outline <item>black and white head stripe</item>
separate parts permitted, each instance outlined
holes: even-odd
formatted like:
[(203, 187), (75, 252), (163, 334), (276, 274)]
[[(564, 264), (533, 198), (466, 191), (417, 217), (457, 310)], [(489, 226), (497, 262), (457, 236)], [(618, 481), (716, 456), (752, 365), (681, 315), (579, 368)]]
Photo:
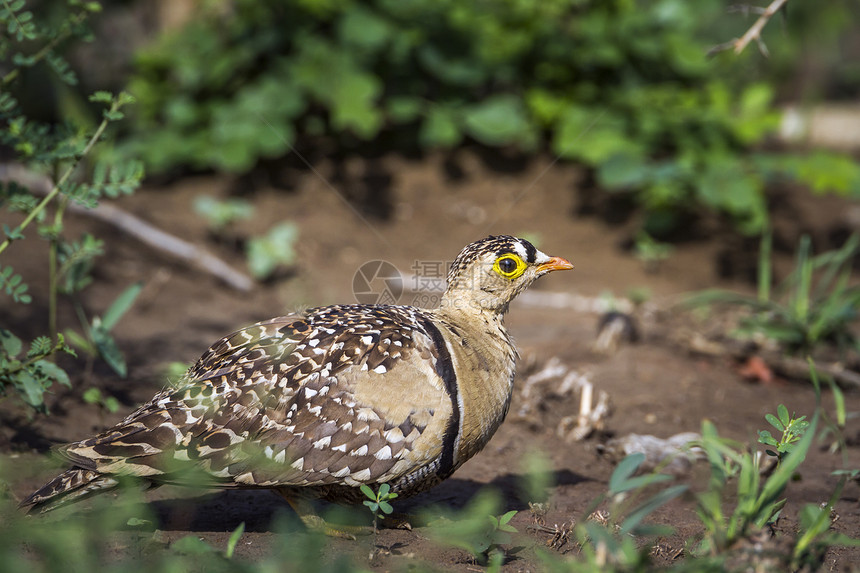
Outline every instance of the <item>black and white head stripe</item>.
[(490, 236), (469, 245), (459, 254), (452, 264), (448, 274), (449, 283), (474, 261), (489, 253), (499, 256), (510, 253), (515, 254), (529, 264), (540, 264), (550, 261), (550, 257), (540, 251), (527, 240), (507, 235)]

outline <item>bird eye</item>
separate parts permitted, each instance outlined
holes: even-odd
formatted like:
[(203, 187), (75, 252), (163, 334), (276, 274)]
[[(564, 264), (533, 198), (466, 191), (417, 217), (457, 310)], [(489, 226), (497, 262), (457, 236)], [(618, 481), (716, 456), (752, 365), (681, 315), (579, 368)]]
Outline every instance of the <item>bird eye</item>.
[(522, 259), (515, 255), (511, 254), (506, 254), (496, 259), (493, 267), (496, 272), (502, 276), (509, 279), (514, 279), (522, 275), (525, 270), (527, 265)]

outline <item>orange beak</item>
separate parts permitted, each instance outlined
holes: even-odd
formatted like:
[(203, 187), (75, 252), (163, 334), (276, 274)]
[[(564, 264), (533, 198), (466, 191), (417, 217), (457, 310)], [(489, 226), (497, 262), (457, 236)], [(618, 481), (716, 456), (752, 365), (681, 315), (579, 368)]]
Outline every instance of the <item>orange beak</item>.
[(573, 264), (561, 257), (552, 257), (550, 260), (538, 266), (537, 271), (542, 274), (545, 273), (558, 270), (569, 270), (574, 268)]

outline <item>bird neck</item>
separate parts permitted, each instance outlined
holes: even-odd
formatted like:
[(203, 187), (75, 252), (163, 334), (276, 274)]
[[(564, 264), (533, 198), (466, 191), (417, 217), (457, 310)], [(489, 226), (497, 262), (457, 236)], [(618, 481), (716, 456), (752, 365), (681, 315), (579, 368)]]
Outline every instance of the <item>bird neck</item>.
[(501, 324), (504, 316), (508, 309), (509, 302), (489, 292), (477, 291), (471, 288), (463, 288), (449, 287), (442, 296), (440, 304), (439, 312), (458, 317), (469, 316), (473, 317), (484, 316)]

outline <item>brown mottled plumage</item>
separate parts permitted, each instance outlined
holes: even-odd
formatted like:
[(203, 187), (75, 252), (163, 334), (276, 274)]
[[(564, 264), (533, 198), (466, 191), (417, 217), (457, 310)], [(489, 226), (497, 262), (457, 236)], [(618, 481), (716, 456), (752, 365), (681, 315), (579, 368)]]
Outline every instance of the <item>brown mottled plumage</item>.
[(484, 447), (504, 419), (511, 397), (516, 351), (501, 321), (511, 300), (543, 273), (573, 267), (564, 259), (546, 256), (524, 239), (499, 235), (468, 245), (453, 262), (440, 309), (428, 310), (407, 306), (347, 305), (316, 308), (247, 327), (216, 342), (187, 373), (177, 387), (164, 390), (105, 433), (58, 449), (73, 466), (31, 495), (21, 505), (31, 510), (46, 510), (116, 486), (118, 476), (135, 476), (156, 484), (206, 480), (215, 488), (274, 488), (293, 502), (308, 496), (349, 503), (361, 500), (360, 485), (390, 483), (392, 491), (407, 496), (437, 484)]

